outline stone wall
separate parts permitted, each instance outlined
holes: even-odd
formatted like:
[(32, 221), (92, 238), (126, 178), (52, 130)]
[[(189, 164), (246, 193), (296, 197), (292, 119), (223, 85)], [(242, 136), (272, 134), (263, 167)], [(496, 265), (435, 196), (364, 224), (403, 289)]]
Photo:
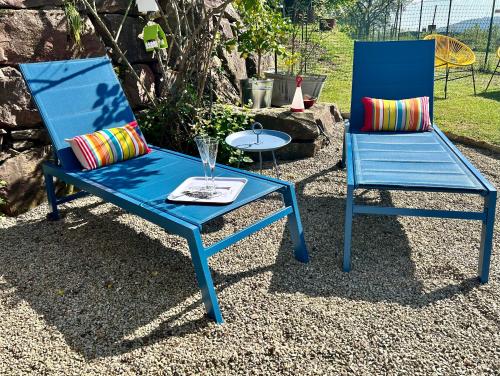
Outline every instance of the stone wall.
[[(50, 141), (19, 70), (18, 63), (100, 56), (106, 55), (106, 40), (101, 39), (101, 33), (95, 26), (91, 19), (84, 14), (84, 31), (82, 35), (82, 48), (75, 48), (70, 39), (61, 0), (0, 0), (0, 180), (7, 183), (6, 187), (0, 189), (0, 197), (6, 198), (7, 202), (0, 210), (10, 215), (15, 215), (27, 210), (44, 200), (43, 181), (40, 167), (43, 160), (50, 156)], [(145, 51), (141, 40), (137, 38), (146, 22), (134, 9), (126, 19), (119, 39), (119, 43), (149, 92), (155, 94), (160, 81), (159, 73), (151, 55)], [(219, 51), (219, 57), (213, 61), (222, 68), (213, 79), (221, 100), (233, 102), (238, 99), (238, 80), (247, 74), (245, 62), (234, 52)], [(128, 4), (128, 0), (97, 0), (96, 4), (99, 12), (111, 31), (116, 30)], [(146, 103), (148, 97), (139, 83), (130, 75), (124, 75), (121, 79), (126, 94), (133, 108), (138, 109)], [(233, 34), (232, 26), (239, 15), (230, 7), (222, 24), (222, 34), (230, 38)]]

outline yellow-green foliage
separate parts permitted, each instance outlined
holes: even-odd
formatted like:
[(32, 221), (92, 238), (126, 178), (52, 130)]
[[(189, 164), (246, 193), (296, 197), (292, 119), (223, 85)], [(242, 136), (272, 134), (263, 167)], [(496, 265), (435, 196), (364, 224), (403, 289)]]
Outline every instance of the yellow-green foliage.
[(74, 1), (68, 0), (64, 2), (64, 9), (67, 21), (69, 31), (72, 39), (78, 47), (81, 45), (81, 41), (82, 25), (83, 25), (81, 16), (77, 9)]

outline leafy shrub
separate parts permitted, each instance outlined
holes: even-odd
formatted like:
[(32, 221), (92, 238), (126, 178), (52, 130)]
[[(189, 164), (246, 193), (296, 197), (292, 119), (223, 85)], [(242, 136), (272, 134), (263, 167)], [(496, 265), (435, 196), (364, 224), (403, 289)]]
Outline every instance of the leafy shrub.
[(203, 111), (195, 107), (196, 99), (195, 91), (191, 86), (182, 93), (177, 101), (167, 100), (161, 100), (156, 108), (154, 107), (148, 109), (141, 112), (138, 117), (139, 124), (148, 142), (158, 146), (190, 154), (194, 154), (194, 125), (199, 121), (199, 117), (203, 115)]
[(229, 134), (250, 128), (254, 118), (248, 108), (238, 108), (230, 105), (222, 104), (207, 105), (203, 108), (197, 108), (191, 103), (196, 103), (193, 90), (185, 92), (183, 97), (175, 103), (163, 100), (158, 104), (157, 108), (150, 108), (141, 112), (138, 116), (138, 122), (148, 142), (154, 145), (197, 156), (198, 152), (193, 139), (197, 135), (205, 135), (217, 138), (220, 140), (217, 161), (224, 164), (236, 165), (241, 157), (243, 163), (251, 163), (252, 159), (226, 144), (224, 140)]
[(221, 163), (233, 165), (237, 165), (239, 160), (245, 163), (251, 163), (252, 159), (238, 150), (233, 148), (226, 144), (224, 140), (229, 134), (247, 129), (249, 129), (254, 120), (253, 116), (248, 108), (237, 108), (231, 105), (215, 104), (212, 108), (208, 116), (200, 120), (195, 127), (195, 133), (199, 135), (206, 135), (220, 139), (217, 161)]

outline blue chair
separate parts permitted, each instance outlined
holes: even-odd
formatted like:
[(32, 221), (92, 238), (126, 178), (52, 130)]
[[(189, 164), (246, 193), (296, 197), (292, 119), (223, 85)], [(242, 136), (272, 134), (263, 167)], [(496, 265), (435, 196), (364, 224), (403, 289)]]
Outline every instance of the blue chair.
[[(287, 217), (296, 259), (307, 263), (308, 256), (293, 184), (222, 165), (218, 165), (216, 172), (218, 176), (246, 178), (248, 182), (236, 200), (232, 204), (216, 206), (212, 205), (178, 204), (164, 201), (168, 194), (187, 178), (203, 173), (200, 159), (175, 152), (154, 147), (151, 153), (126, 161), (90, 171), (83, 170), (65, 139), (71, 137), (125, 124), (135, 119), (108, 57), (88, 59), (28, 64), (21, 64), (21, 69), (51, 138), (56, 157), (56, 163), (44, 163), (43, 169), (51, 212), (49, 218), (55, 220), (59, 218), (58, 205), (87, 194), (93, 194), (157, 225), (172, 233), (187, 239), (197, 280), (208, 315), (218, 323), (223, 321), (208, 263), (209, 257), (282, 218)], [(207, 222), (266, 196), (274, 192), (281, 193), (284, 203), (283, 208), (245, 228), (208, 247), (204, 246), (201, 236), (202, 226)], [(54, 189), (54, 177), (83, 190), (72, 196), (57, 198)]]
[[(347, 272), (351, 270), (351, 253), (352, 219), (355, 214), (417, 216), (477, 220), (482, 221), (482, 230), (478, 272), (481, 283), (488, 281), (492, 244), (497, 191), (448, 139), (435, 124), (431, 132), (361, 132), (364, 115), (364, 110), (361, 100), (363, 96), (385, 99), (400, 99), (426, 96), (430, 97), (430, 113), (432, 121), (433, 107), (434, 73), (434, 40), (425, 41), (376, 42), (355, 42), (354, 49), (351, 112), (350, 121), (346, 123), (342, 163), (347, 169), (347, 195), (345, 219), (343, 270)], [(403, 208), (360, 205), (355, 203), (354, 194), (356, 189), (368, 190), (373, 189), (412, 191), (445, 192), (475, 194), (484, 197), (484, 212), (453, 211)]]

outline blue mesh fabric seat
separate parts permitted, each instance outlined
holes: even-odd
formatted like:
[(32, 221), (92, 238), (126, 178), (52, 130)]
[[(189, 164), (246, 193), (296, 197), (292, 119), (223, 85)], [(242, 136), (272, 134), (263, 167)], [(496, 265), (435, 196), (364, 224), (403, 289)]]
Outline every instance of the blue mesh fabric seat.
[[(421, 216), (477, 220), (481, 220), (483, 225), (479, 261), (479, 279), (484, 283), (488, 281), (492, 244), (497, 191), (460, 152), (440, 130), (435, 123), (431, 132), (361, 132), (364, 116), (364, 110), (361, 99), (367, 97), (394, 100), (426, 96), (430, 98), (429, 105), (431, 120), (433, 116), (434, 64), (434, 40), (418, 41), (382, 42), (356, 42), (354, 48), (353, 76), (350, 120), (346, 122), (342, 163), (347, 169), (347, 194), (345, 222), (343, 269), (348, 272), (351, 268), (352, 217), (356, 214)], [(484, 210), (480, 212), (450, 211), (370, 206), (356, 204), (354, 194), (357, 188), (478, 194), (484, 197)]]
[[(199, 159), (171, 151), (154, 147), (151, 153), (132, 159), (90, 171), (83, 171), (79, 163), (65, 139), (99, 130), (123, 125), (135, 120), (134, 116), (108, 58), (99, 58), (28, 64), (21, 64), (21, 70), (36, 103), (51, 138), (55, 153), (56, 161), (44, 164), (43, 168), (51, 211), (49, 218), (59, 219), (58, 205), (89, 193), (99, 197), (160, 226), (169, 232), (187, 238), (197, 280), (208, 315), (218, 323), (223, 323), (222, 316), (208, 264), (209, 257), (280, 219), (287, 216), (296, 259), (307, 263), (308, 257), (293, 184), (221, 165), (216, 168), (218, 176), (247, 178), (248, 182), (233, 204), (223, 205), (178, 204), (165, 201), (166, 197), (188, 177), (201, 175), (202, 167)], [(284, 205), (281, 209), (245, 228), (208, 247), (203, 244), (201, 233), (203, 224), (242, 206), (260, 199), (275, 191), (282, 195)], [(70, 197), (57, 198), (54, 189), (54, 177), (80, 188), (81, 192)]]

